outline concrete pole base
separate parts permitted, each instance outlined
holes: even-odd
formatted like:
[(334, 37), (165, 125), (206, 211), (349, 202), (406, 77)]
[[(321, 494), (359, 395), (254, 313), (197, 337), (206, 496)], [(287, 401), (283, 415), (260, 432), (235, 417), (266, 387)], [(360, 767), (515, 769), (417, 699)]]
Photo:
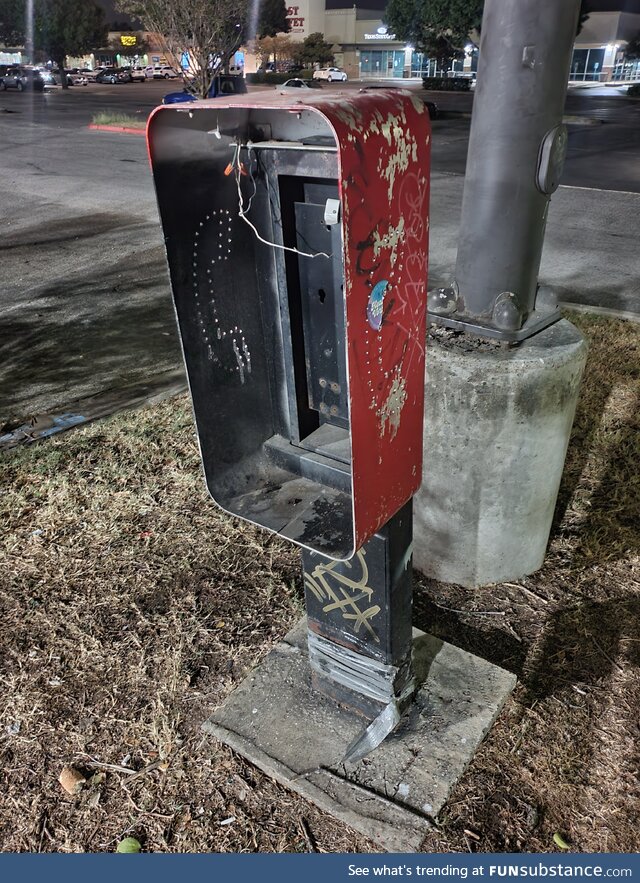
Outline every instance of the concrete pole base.
[(430, 578), (472, 587), (521, 578), (539, 569), (544, 559), (587, 351), (587, 343), (580, 331), (567, 320), (561, 320), (516, 347), (507, 349), (493, 342), (482, 342), (440, 329), (427, 342), (423, 484), (414, 499), (414, 567)]
[(514, 687), (515, 675), (417, 630), (413, 631), (413, 661), (418, 687), (414, 700), (395, 731), (365, 758), (353, 763), (343, 761), (347, 750), (370, 720), (342, 707), (312, 688), (312, 674), (308, 659), (307, 622), (303, 618), (235, 690), (202, 727), (280, 783), (293, 790), (391, 852), (416, 852)]

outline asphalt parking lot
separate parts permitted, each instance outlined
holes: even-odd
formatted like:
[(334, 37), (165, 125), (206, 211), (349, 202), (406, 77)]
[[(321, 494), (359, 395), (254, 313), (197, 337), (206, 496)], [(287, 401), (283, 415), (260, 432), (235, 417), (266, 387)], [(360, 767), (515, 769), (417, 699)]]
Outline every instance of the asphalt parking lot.
[[(0, 92), (0, 200), (5, 208), (0, 223), (2, 314), (0, 318), (0, 421), (58, 409), (79, 398), (147, 380), (181, 366), (155, 197), (143, 137), (88, 130), (96, 111), (112, 110), (144, 120), (166, 93), (181, 88), (177, 81), (148, 81), (140, 84), (100, 85), (51, 90), (43, 94)], [(634, 235), (640, 189), (640, 105), (620, 98), (571, 94), (566, 105), (569, 112), (606, 121), (599, 125), (572, 126), (569, 156), (563, 181), (581, 190), (560, 192), (553, 202), (543, 265), (569, 292), (574, 283), (591, 288), (590, 302), (597, 303), (604, 271), (593, 274), (594, 261), (613, 268), (608, 276), (617, 292), (616, 306), (626, 309), (636, 283)], [(432, 148), (432, 276), (453, 266), (469, 126), (472, 95), (441, 94), (435, 99), (452, 117), (434, 121)], [(335, 84), (326, 86), (327, 92), (341, 88)]]

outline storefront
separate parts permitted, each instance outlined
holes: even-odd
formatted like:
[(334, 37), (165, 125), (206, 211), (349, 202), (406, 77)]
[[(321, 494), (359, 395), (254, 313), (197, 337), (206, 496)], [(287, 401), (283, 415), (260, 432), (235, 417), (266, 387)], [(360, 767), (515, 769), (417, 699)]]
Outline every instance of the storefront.
[(624, 51), (626, 44), (640, 32), (640, 15), (635, 13), (619, 12), (591, 12), (576, 39), (572, 55), (569, 79), (574, 82), (604, 82), (613, 81), (624, 82), (635, 81), (640, 78), (640, 65), (637, 60), (625, 60)]
[[(372, 19), (369, 14), (353, 7), (347, 9), (327, 10), (325, 14), (325, 38), (335, 46), (337, 64), (344, 67), (350, 78), (365, 79), (386, 79), (419, 78), (427, 76), (440, 76), (445, 73), (437, 64), (436, 59), (430, 59), (426, 54), (416, 51), (412, 46), (401, 40), (379, 19)], [(464, 58), (454, 63), (452, 69), (455, 74), (470, 75), (477, 70), (478, 49), (470, 43), (466, 48)]]
[(360, 78), (376, 77), (391, 78), (403, 78), (405, 69), (405, 51), (400, 49), (360, 49)]

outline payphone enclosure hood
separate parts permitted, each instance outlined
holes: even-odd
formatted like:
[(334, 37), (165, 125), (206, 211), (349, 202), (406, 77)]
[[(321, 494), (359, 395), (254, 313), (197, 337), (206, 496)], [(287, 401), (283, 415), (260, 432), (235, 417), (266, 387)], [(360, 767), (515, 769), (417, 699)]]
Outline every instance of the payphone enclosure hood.
[(404, 90), (314, 93), (303, 99), (268, 92), (158, 108), (148, 120), (147, 140), (165, 241), (172, 289), (206, 479), (211, 496), (225, 511), (265, 527), (306, 548), (339, 560), (349, 559), (412, 496), (421, 483), (428, 234), (430, 123), (424, 103)]

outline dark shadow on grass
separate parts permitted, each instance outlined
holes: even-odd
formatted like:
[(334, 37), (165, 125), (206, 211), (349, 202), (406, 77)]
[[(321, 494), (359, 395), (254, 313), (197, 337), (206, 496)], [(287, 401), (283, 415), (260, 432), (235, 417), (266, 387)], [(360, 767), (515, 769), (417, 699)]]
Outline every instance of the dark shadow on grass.
[(590, 562), (622, 557), (640, 548), (640, 502), (637, 475), (640, 458), (640, 426), (639, 411), (640, 401), (636, 398), (635, 407), (625, 408), (624, 418), (617, 422), (609, 416), (606, 431), (602, 428), (605, 409), (612, 393), (618, 388), (634, 382), (640, 374), (640, 335), (625, 347), (615, 340), (616, 328), (624, 330), (635, 327), (628, 323), (590, 317), (579, 322), (591, 342), (553, 522), (550, 539), (572, 532), (571, 525), (567, 523), (567, 512), (582, 479), (587, 459), (598, 453), (598, 436), (606, 432), (606, 462), (600, 473), (598, 487), (590, 497), (588, 518), (578, 526), (579, 538), (573, 557), (575, 566), (582, 567), (586, 560)]
[[(434, 581), (415, 573), (414, 586), (413, 623), (415, 627), (520, 676), (529, 648), (527, 644), (506, 631), (501, 617), (485, 617), (469, 609), (469, 611), (447, 609), (435, 602), (431, 596), (430, 586)], [(465, 594), (468, 590), (461, 589)]]
[[(514, 851), (523, 847), (533, 851), (553, 849), (552, 834), (560, 826), (575, 851), (581, 851), (581, 839), (589, 836), (582, 820), (592, 820), (596, 843), (598, 829), (606, 832), (601, 851), (625, 851), (637, 842), (637, 809), (640, 804), (640, 785), (637, 773), (640, 761), (640, 597), (636, 594), (599, 603), (587, 601), (557, 611), (549, 617), (540, 640), (520, 676), (525, 687), (511, 707), (502, 744), (507, 750), (498, 761), (503, 767), (487, 788), (483, 799), (473, 804), (473, 826), (490, 837), (493, 851)], [(491, 779), (492, 763), (485, 768)], [(476, 779), (477, 789), (484, 785)], [(548, 777), (546, 784), (539, 777)]]
[(162, 247), (152, 247), (137, 253), (127, 254), (107, 268), (98, 263), (88, 272), (54, 282), (42, 288), (28, 304), (0, 318), (0, 387), (2, 391), (0, 416), (30, 416), (30, 402), (45, 395), (48, 408), (78, 398), (78, 391), (100, 379), (100, 389), (148, 378), (182, 365)]

